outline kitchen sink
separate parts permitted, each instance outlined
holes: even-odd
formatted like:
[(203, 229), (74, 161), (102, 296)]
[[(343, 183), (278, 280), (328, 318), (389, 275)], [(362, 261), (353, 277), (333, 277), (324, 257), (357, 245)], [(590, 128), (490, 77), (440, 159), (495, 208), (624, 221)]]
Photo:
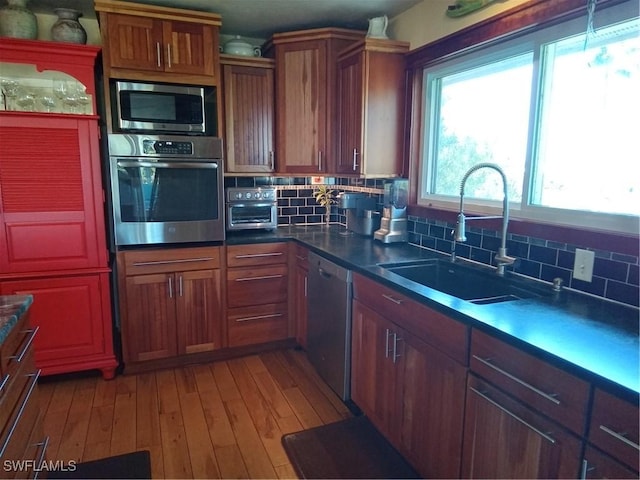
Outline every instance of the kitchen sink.
[(498, 276), (492, 271), (486, 271), (480, 267), (455, 263), (441, 259), (436, 259), (396, 264), (384, 264), (378, 265), (388, 271), (419, 284), (475, 304), (484, 305), (537, 297), (544, 295), (540, 288), (533, 288), (515, 280)]

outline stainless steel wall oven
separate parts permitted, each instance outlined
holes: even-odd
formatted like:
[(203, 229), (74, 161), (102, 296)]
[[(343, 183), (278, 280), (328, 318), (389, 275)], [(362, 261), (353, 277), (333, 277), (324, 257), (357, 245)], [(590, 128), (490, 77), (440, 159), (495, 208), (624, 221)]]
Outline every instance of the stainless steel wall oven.
[(108, 136), (110, 177), (111, 181), (115, 245), (140, 245), (222, 241), (225, 237), (222, 144), (220, 138), (156, 135), (113, 134)]

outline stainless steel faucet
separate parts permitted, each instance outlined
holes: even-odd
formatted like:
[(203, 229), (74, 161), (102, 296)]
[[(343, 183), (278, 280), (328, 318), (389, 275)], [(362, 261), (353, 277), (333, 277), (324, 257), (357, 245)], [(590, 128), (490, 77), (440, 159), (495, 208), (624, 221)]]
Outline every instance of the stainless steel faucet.
[(502, 231), (501, 246), (494, 258), (496, 262), (497, 269), (496, 274), (503, 276), (505, 272), (505, 266), (513, 264), (516, 259), (507, 255), (506, 242), (509, 217), (508, 204), (507, 179), (503, 171), (498, 165), (491, 163), (479, 163), (468, 170), (463, 177), (460, 186), (460, 203), (456, 226), (453, 232), (453, 243), (451, 255), (451, 260), (455, 262), (455, 254), (456, 242), (466, 242), (466, 218), (463, 211), (464, 191), (465, 185), (469, 176), (476, 171), (483, 168), (490, 168), (498, 172), (502, 179), (504, 194), (502, 216), (493, 216), (471, 217), (467, 220), (480, 220), (502, 218)]

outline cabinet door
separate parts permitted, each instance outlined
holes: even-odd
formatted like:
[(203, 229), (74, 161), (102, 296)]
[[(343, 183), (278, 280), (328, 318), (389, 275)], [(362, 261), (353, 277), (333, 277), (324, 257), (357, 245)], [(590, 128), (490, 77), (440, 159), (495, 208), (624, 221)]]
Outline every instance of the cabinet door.
[(459, 478), (460, 472), (464, 411), (466, 368), (439, 351), (405, 332), (402, 336), (401, 348), (404, 359), (404, 368), (398, 378), (396, 390), (399, 394), (398, 403), (402, 413), (399, 436), (399, 448), (424, 478)]
[(388, 438), (393, 440), (396, 426), (393, 422), (401, 416), (395, 410), (396, 400), (395, 396), (396, 370), (403, 357), (397, 357), (397, 337), (394, 332), (394, 325), (358, 301), (354, 299), (352, 314), (352, 362), (351, 395), (353, 400), (371, 420), (378, 429)]
[(226, 167), (228, 172), (273, 172), (274, 168), (273, 134), (274, 111), (274, 91), (273, 68), (232, 65), (225, 65), (223, 69), (224, 83), (224, 97), (226, 128), (226, 140), (227, 150)]
[(462, 478), (579, 478), (581, 443), (579, 439), (546, 418), (503, 394), (485, 382), (471, 375), (468, 381), (463, 448)]
[(285, 173), (315, 174), (327, 171), (326, 117), (327, 93), (327, 45), (325, 41), (304, 41), (276, 46), (276, 74), (277, 130), (278, 172)]
[(117, 14), (107, 14), (107, 34), (110, 68), (123, 68), (152, 71), (164, 71), (163, 57), (164, 53), (163, 30), (163, 22), (149, 17)]
[(0, 158), (0, 226), (3, 230), (4, 241), (0, 245), (0, 273), (32, 272), (107, 267), (101, 178), (98, 150), (98, 128), (96, 119), (61, 118), (35, 114), (7, 115), (2, 117), (1, 112), (0, 143), (2, 150)]
[(214, 44), (214, 27), (192, 22), (164, 21), (162, 26), (164, 42), (162, 46), (164, 57), (164, 70), (167, 72), (215, 76), (215, 56), (218, 49), (217, 42), (217, 36)]
[(124, 312), (122, 324), (124, 358), (125, 362), (136, 362), (171, 357), (177, 354), (175, 299), (177, 292), (175, 277), (171, 272), (159, 274), (130, 276), (126, 278), (126, 312)]
[(178, 354), (186, 354), (213, 350), (221, 347), (221, 313), (220, 270), (197, 270), (177, 273), (177, 295), (176, 307)]
[(362, 128), (363, 118), (362, 114), (363, 102), (362, 79), (362, 55), (353, 55), (338, 63), (338, 101), (339, 143), (337, 163), (337, 172), (349, 174), (360, 173), (362, 158)]
[(32, 326), (40, 327), (34, 342), (36, 364), (45, 375), (97, 368), (102, 369), (106, 377), (112, 376), (117, 365), (113, 352), (112, 333), (107, 274), (96, 274), (54, 278), (30, 279), (7, 281), (0, 284), (0, 293), (5, 294), (33, 294), (34, 301), (29, 310)]

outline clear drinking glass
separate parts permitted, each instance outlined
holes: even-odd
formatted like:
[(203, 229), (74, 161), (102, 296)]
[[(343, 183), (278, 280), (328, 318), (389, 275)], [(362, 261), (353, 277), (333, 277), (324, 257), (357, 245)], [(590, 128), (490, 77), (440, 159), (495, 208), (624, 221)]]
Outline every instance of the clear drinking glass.
[(18, 91), (20, 86), (18, 81), (14, 79), (5, 77), (0, 79), (0, 85), (2, 89), (4, 95), (5, 101), (5, 110), (15, 110), (13, 99), (18, 95)]
[(55, 97), (53, 96), (53, 92), (49, 92), (45, 91), (45, 92), (41, 94), (38, 98), (38, 102), (43, 108), (45, 112), (52, 112), (57, 104)]
[(30, 112), (34, 111), (35, 107), (36, 97), (32, 91), (23, 88), (19, 89), (17, 97), (15, 101), (16, 105), (20, 108), (21, 111), (26, 111)]

